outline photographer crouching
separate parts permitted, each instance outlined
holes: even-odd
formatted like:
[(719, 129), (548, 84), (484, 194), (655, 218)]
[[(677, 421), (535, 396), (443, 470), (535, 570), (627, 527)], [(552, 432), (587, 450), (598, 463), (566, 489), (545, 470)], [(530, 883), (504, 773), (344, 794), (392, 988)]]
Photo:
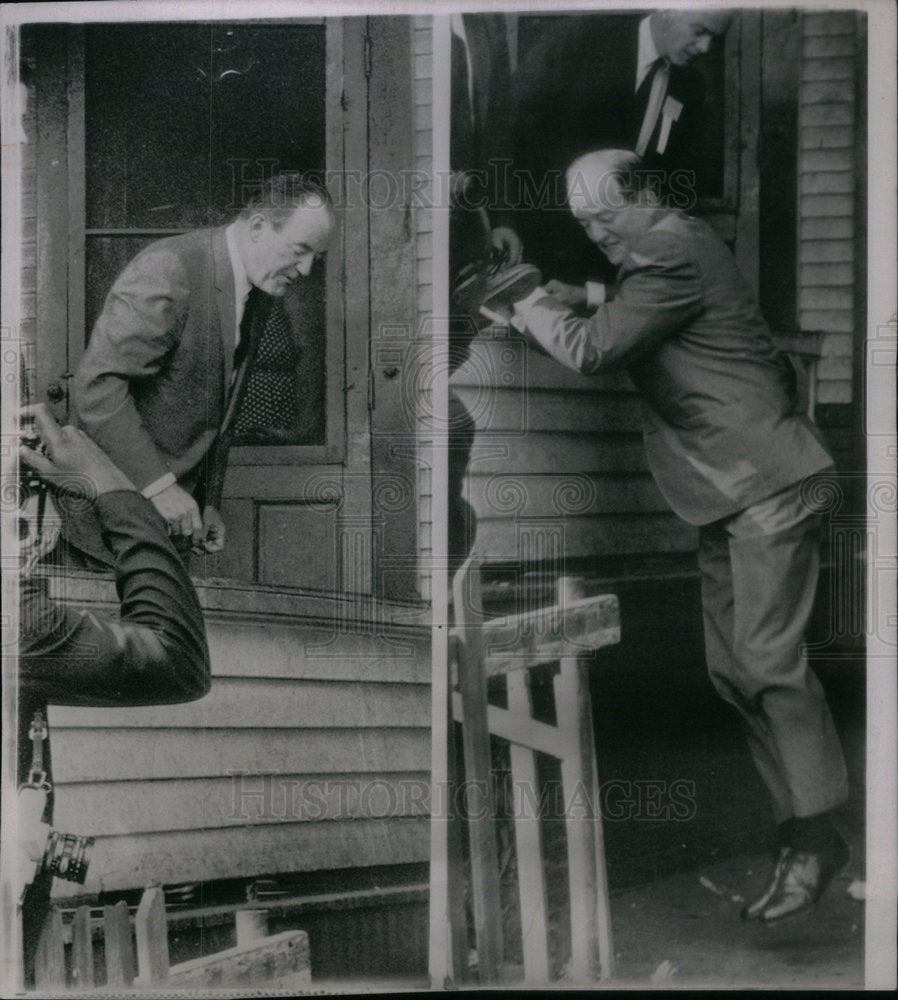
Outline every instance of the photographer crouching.
[[(148, 705), (192, 701), (208, 693), (211, 676), (203, 620), (194, 587), (155, 507), (137, 492), (131, 482), (83, 432), (71, 426), (60, 427), (43, 404), (20, 410), (23, 421), (17, 521), (20, 568), (17, 733), (17, 858), (16, 902), (21, 906), (25, 983), (33, 982), (35, 950), (48, 909), (53, 876), (83, 883), (89, 861), (90, 839), (51, 830), (53, 803), (47, 704), (98, 706)], [(90, 613), (69, 608), (49, 596), (49, 578), (34, 571), (55, 547), (64, 524), (53, 497), (66, 498), (67, 520), (76, 517), (79, 510), (95, 519), (111, 556), (120, 606), (120, 621), (105, 621)]]

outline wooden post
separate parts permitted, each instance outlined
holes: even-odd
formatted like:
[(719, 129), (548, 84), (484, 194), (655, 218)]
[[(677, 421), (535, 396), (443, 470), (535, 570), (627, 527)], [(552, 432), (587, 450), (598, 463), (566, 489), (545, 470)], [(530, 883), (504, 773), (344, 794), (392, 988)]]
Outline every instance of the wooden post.
[[(592, 728), (593, 724), (588, 669), (576, 656), (561, 658), (559, 674), (554, 679), (557, 725), (576, 735), (577, 752), (572, 752), (562, 760), (562, 781), (566, 813), (571, 913), (571, 974), (575, 981), (610, 977), (613, 973), (613, 952), (597, 769)], [(561, 577), (558, 586), (559, 606), (582, 597), (579, 583), (570, 578)]]
[(66, 987), (66, 972), (61, 913), (53, 907), (49, 913), (44, 924), (35, 954), (35, 985), (38, 990), (49, 991)]
[(164, 897), (163, 889), (159, 886), (151, 886), (144, 891), (135, 918), (135, 928), (140, 986), (165, 982), (169, 972), (169, 955)]
[(93, 950), (91, 932), (91, 920), (90, 909), (87, 905), (76, 908), (72, 924), (72, 969), (73, 987), (77, 989), (85, 989), (94, 986)]
[(468, 818), (471, 861), (471, 881), (478, 963), (479, 982), (497, 983), (503, 955), (497, 848), (495, 826), (495, 805), (492, 785), (490, 740), (488, 724), (486, 679), (483, 667), (482, 610), (479, 565), (472, 554), (453, 580), (455, 625), (459, 635), (458, 652), (459, 685), (463, 709), (463, 736), (466, 791), (470, 792)]
[(264, 909), (245, 909), (237, 911), (235, 915), (236, 935), (237, 946), (240, 947), (265, 937), (268, 935), (268, 911)]
[[(539, 810), (539, 787), (535, 753), (530, 749), (511, 742), (510, 746), (512, 782), (514, 801), (514, 825), (516, 846), (525, 980), (534, 983), (548, 983), (550, 974), (546, 892), (543, 867)], [(508, 711), (530, 719), (532, 710), (527, 671), (517, 671), (507, 675)]]
[[(467, 915), (460, 883), (464, 869), (464, 834), (458, 792), (461, 785), (461, 764), (450, 698), (447, 702), (447, 779), (445, 808), (447, 829), (446, 834), (446, 846), (448, 879), (449, 961), (448, 976), (454, 985), (464, 984), (469, 978), (468, 967), (468, 936)], [(457, 639), (452, 637), (449, 647), (457, 669)], [(444, 989), (446, 984), (440, 984)]]
[(123, 899), (113, 906), (105, 906), (103, 911), (105, 947), (106, 983), (107, 987), (131, 987), (135, 976), (135, 961), (128, 905)]

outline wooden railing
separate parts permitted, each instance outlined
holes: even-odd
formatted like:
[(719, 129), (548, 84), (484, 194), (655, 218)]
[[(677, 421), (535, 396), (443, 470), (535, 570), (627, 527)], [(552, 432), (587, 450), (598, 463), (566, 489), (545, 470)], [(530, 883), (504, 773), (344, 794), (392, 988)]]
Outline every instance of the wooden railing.
[[(267, 911), (260, 909), (239, 910), (235, 915), (237, 943), (235, 947), (174, 965), (170, 964), (167, 921), (162, 887), (154, 886), (145, 890), (133, 918), (125, 901), (103, 907), (101, 917), (88, 906), (78, 907), (69, 926), (64, 928), (61, 910), (52, 908), (44, 925), (35, 958), (35, 989), (42, 994), (64, 990), (119, 990), (132, 987), (159, 987), (192, 989), (221, 986), (261, 986), (272, 988), (303, 988), (311, 984), (308, 936), (305, 931), (290, 930), (269, 937), (267, 930)], [(70, 947), (66, 948), (66, 938), (70, 936)]]

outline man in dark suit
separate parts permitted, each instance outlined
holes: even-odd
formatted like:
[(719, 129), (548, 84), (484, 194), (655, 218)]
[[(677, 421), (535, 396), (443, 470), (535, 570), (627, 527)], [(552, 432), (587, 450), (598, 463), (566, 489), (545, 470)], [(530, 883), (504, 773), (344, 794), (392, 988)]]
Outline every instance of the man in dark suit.
[(703, 83), (692, 62), (728, 29), (731, 13), (699, 6), (655, 11), (647, 16), (615, 13), (546, 18), (546, 32), (528, 49), (514, 75), (511, 108), (515, 167), (512, 199), (521, 206), (519, 227), (529, 258), (548, 277), (580, 285), (594, 273), (601, 275), (606, 264), (577, 230), (567, 211), (564, 170), (580, 154), (603, 147), (634, 150), (642, 156), (646, 168), (658, 171), (658, 185), (678, 199), (693, 200), (696, 148), (703, 126)]
[(203, 496), (210, 473), (220, 483), (220, 470), (205, 468), (204, 461), (220, 430), (232, 384), (244, 384), (261, 336), (263, 317), (294, 282), (308, 276), (315, 258), (325, 252), (335, 220), (326, 190), (299, 174), (280, 174), (226, 227), (196, 231), (157, 241), (140, 252), (115, 281), (96, 324), (72, 385), (76, 421), (105, 451), (161, 513), (172, 536), (188, 539), (196, 550), (219, 551), (224, 545), (224, 526), (217, 508), (221, 496)]
[[(755, 301), (727, 248), (704, 222), (662, 206), (651, 190), (639, 191), (639, 158), (627, 151), (604, 150), (581, 157), (567, 171), (570, 208), (588, 237), (618, 270), (614, 295), (584, 319), (539, 288), (513, 304), (513, 322), (561, 364), (587, 374), (624, 365), (644, 401), (644, 439), (649, 466), (661, 491), (676, 513), (698, 528), (707, 665), (716, 690), (741, 712), (756, 766), (769, 791), (779, 834), (779, 858), (766, 892), (743, 910), (744, 918), (772, 922), (811, 906), (847, 859), (847, 847), (828, 817), (847, 797), (846, 767), (822, 688), (802, 653), (803, 638), (813, 605), (819, 569), (820, 516), (809, 507), (804, 480), (832, 468), (832, 459), (815, 426), (798, 411), (794, 371), (775, 347)], [(494, 310), (502, 305), (499, 294), (487, 305)]]
[[(17, 691), (17, 782), (20, 788), (17, 815), (21, 865), (17, 901), (22, 907), (25, 979), (32, 981), (35, 949), (48, 909), (52, 878), (68, 867), (67, 878), (84, 881), (78, 848), (57, 839), (48, 844), (53, 806), (50, 742), (47, 730), (47, 704), (110, 706), (176, 703), (198, 699), (210, 689), (210, 669), (202, 613), (187, 571), (167, 535), (165, 523), (151, 504), (137, 492), (131, 482), (84, 433), (71, 426), (60, 428), (42, 404), (31, 409), (37, 433), (20, 456), (39, 475), (21, 478), (31, 488), (17, 516), (20, 560), (19, 627)], [(77, 490), (81, 514), (92, 509), (111, 555), (121, 607), (119, 622), (61, 605), (49, 595), (49, 578), (33, 571), (54, 550), (60, 526), (49, 490)], [(79, 516), (74, 507), (68, 516)]]

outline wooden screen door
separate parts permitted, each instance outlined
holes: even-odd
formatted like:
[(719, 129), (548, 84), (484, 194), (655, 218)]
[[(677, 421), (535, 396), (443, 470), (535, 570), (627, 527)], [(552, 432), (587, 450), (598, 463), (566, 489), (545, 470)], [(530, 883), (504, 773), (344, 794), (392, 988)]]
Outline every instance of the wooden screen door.
[(311, 18), (284, 22), (150, 23), (36, 27), (39, 253), (48, 289), (39, 305), (38, 394), (56, 403), (58, 413), (67, 406), (65, 378), (75, 370), (109, 288), (122, 267), (145, 245), (162, 236), (230, 222), (258, 181), (281, 169), (314, 170), (326, 180), (338, 204), (339, 226), (327, 259), (287, 304), (297, 348), (297, 422), (291, 433), (270, 443), (255, 440), (233, 450), (223, 505), (229, 536), (225, 554), (205, 560), (205, 575), (312, 590), (369, 592), (371, 583), (365, 558), (347, 565), (341, 553), (348, 523), (355, 548), (370, 507), (370, 458), (365, 434), (347, 435), (347, 426), (367, 426), (367, 214), (362, 204), (344, 204), (340, 192), (344, 170), (366, 166), (367, 84), (364, 69), (365, 20)]

